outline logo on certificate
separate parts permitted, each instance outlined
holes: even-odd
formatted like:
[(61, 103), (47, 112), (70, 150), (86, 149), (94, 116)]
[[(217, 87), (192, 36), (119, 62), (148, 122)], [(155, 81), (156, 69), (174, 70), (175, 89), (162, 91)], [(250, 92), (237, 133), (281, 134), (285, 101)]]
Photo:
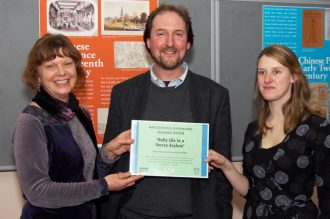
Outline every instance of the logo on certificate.
[(200, 175), (200, 168), (196, 167), (194, 169), (194, 175)]

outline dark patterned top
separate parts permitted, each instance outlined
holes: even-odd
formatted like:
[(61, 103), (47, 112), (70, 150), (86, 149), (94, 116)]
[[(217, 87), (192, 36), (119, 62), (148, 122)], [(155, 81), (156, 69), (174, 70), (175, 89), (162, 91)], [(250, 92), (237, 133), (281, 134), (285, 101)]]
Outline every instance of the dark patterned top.
[[(330, 219), (330, 125), (326, 120), (316, 115), (311, 115), (295, 129), (287, 135), (281, 143), (268, 149), (261, 148), (261, 136), (256, 137), (253, 135), (256, 129), (256, 122), (250, 123), (245, 134), (243, 150), (244, 161), (243, 162), (243, 170), (244, 174), (249, 180), (250, 188), (246, 198), (246, 204), (244, 210), (244, 218), (249, 219), (254, 218), (311, 219), (317, 218)], [(319, 210), (311, 199), (315, 184), (318, 190)]]

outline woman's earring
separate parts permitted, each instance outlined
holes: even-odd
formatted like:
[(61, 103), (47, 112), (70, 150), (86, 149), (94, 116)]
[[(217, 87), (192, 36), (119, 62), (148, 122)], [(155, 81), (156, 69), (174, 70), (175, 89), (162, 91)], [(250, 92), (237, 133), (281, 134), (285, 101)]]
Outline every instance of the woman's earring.
[(41, 87), (40, 83), (38, 83), (37, 91), (40, 92), (40, 87)]
[(38, 82), (37, 91), (40, 92), (41, 82), (40, 83), (40, 78), (38, 78)]

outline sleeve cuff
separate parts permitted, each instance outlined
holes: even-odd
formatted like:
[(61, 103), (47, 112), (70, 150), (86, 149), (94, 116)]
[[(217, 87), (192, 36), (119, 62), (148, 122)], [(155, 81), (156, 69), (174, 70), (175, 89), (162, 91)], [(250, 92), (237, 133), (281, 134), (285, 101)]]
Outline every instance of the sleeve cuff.
[(100, 154), (101, 159), (104, 163), (108, 164), (112, 164), (116, 162), (120, 157), (121, 156), (118, 156), (114, 159), (109, 159), (107, 155), (107, 154), (103, 148), (102, 147)]
[(102, 197), (103, 196), (105, 196), (109, 194), (108, 185), (105, 179), (103, 178), (101, 178), (98, 180), (99, 184)]

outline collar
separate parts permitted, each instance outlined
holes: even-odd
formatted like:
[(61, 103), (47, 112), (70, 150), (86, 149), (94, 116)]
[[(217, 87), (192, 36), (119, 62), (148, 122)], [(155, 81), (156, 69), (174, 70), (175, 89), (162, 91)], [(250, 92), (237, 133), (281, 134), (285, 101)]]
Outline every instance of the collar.
[[(184, 81), (188, 73), (188, 64), (185, 62), (183, 62), (181, 66), (182, 68), (182, 72), (183, 72), (181, 76), (177, 79), (170, 81), (170, 84), (169, 82), (168, 87), (174, 87), (176, 88), (181, 85)], [(152, 83), (159, 87), (166, 87), (165, 83), (157, 77), (153, 70), (155, 64), (152, 64), (150, 67), (150, 71), (151, 79)]]

